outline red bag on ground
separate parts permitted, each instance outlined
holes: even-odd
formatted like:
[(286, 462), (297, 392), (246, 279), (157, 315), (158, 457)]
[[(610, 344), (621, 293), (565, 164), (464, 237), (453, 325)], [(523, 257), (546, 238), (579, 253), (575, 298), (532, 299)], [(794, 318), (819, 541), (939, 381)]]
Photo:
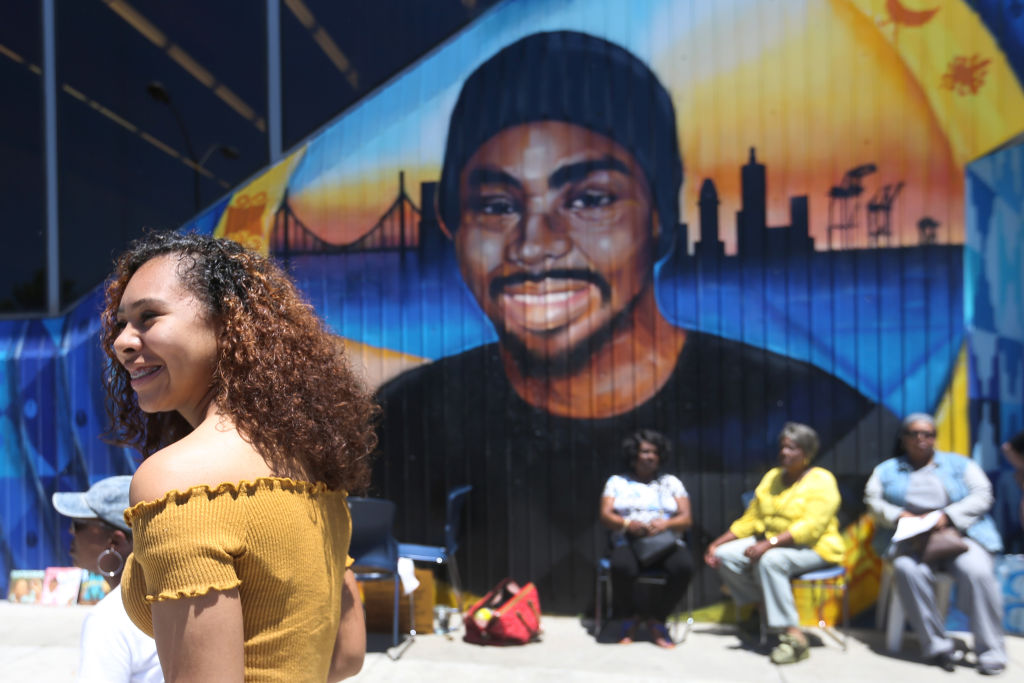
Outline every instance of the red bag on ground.
[(538, 639), (540, 632), (540, 618), (541, 612), (538, 591), (532, 582), (522, 587), (507, 577), (500, 582), (489, 592), (469, 609), (464, 620), (465, 628), (464, 640), (469, 643), (492, 645), (512, 645), (523, 644)]

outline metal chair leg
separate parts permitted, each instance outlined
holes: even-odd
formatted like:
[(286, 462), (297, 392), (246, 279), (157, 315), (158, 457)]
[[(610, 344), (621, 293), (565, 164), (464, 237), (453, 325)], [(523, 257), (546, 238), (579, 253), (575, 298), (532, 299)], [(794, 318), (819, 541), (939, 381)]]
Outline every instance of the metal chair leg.
[(452, 584), (453, 591), (455, 594), (458, 610), (461, 618), (463, 611), (463, 604), (459, 571), (458, 570), (456, 556), (453, 554), (448, 557), (446, 564)]
[(849, 587), (844, 576), (842, 589), (843, 593), (842, 599), (843, 603), (843, 641), (842, 645), (844, 652), (846, 651), (849, 637)]
[(415, 591), (409, 593), (409, 618), (410, 624), (409, 633), (410, 639), (415, 637), (417, 633), (415, 626), (415, 609), (414, 605), (415, 597)]
[[(848, 588), (844, 575), (835, 578), (809, 581), (811, 585), (811, 598), (817, 609), (817, 627), (840, 644), (844, 651), (847, 649), (847, 642), (849, 635), (849, 603)], [(842, 640), (836, 635), (834, 627), (829, 626), (824, 616), (824, 606), (828, 595), (835, 595), (837, 591), (841, 592)]]
[(397, 572), (393, 575), (394, 589), (393, 620), (393, 646), (397, 646), (399, 642), (399, 613), (400, 591), (400, 578)]
[(695, 622), (693, 614), (693, 583), (692, 579), (687, 587), (686, 595), (687, 603), (687, 615), (685, 622), (683, 633), (681, 638), (675, 640), (679, 644), (685, 643), (692, 629)]
[(396, 603), (394, 615), (395, 617), (394, 632), (395, 636), (395, 644), (387, 650), (388, 657), (393, 661), (397, 661), (415, 640), (416, 633), (415, 624), (415, 608), (414, 603), (415, 599), (414, 592), (409, 592), (409, 633), (404, 637), (400, 643), (397, 641), (398, 623), (398, 603)]

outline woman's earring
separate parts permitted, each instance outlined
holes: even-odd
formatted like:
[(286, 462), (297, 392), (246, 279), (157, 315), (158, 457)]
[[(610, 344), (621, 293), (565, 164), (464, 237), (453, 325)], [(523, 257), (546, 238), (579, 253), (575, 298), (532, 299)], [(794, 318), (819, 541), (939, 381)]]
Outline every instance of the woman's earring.
[[(122, 570), (124, 566), (124, 558), (118, 551), (112, 548), (106, 548), (101, 552), (97, 558), (97, 569), (100, 574), (110, 578), (117, 576)], [(103, 560), (109, 556), (113, 556), (117, 562), (117, 566), (112, 570), (105, 570), (102, 566)]]

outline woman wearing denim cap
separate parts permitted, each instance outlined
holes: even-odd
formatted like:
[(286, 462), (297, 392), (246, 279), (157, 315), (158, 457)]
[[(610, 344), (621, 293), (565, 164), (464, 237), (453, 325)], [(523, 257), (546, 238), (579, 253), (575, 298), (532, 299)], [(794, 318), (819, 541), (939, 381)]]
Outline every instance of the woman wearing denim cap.
[[(969, 617), (979, 673), (990, 675), (1003, 673), (1007, 662), (1002, 625), (1002, 596), (994, 575), (992, 554), (1001, 551), (1002, 543), (995, 525), (988, 513), (993, 503), (992, 486), (987, 476), (977, 464), (963, 455), (935, 450), (936, 424), (932, 415), (916, 412), (904, 418), (896, 449), (897, 455), (876, 466), (866, 485), (864, 501), (877, 523), (874, 544), (877, 551), (892, 558), (894, 585), (912, 628), (919, 640), (923, 658), (951, 672), (964, 657), (944, 631), (943, 618), (936, 605), (934, 586), (936, 571), (951, 572), (956, 583), (959, 606)], [(968, 550), (956, 556), (927, 563), (908, 545), (911, 539), (889, 547), (897, 522), (904, 517), (919, 517), (936, 510), (941, 511), (936, 528), (952, 526), (962, 535)]]
[(125, 559), (133, 549), (131, 532), (124, 519), (124, 510), (128, 507), (131, 476), (115, 476), (100, 480), (84, 492), (59, 492), (53, 494), (52, 503), (57, 512), (72, 519), (70, 555), (76, 567), (102, 574), (112, 589), (84, 619), (80, 641), (79, 682), (114, 683), (154, 683), (164, 681), (153, 639), (147, 636), (130, 621), (121, 601), (120, 581)]

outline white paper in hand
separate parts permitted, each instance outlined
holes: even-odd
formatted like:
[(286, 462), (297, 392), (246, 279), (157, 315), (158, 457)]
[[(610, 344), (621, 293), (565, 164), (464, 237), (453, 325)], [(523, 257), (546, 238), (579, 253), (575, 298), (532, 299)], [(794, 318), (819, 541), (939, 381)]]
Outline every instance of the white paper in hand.
[(934, 510), (926, 515), (919, 517), (904, 517), (899, 519), (897, 525), (892, 541), (897, 542), (919, 535), (934, 528), (942, 514), (942, 510)]

